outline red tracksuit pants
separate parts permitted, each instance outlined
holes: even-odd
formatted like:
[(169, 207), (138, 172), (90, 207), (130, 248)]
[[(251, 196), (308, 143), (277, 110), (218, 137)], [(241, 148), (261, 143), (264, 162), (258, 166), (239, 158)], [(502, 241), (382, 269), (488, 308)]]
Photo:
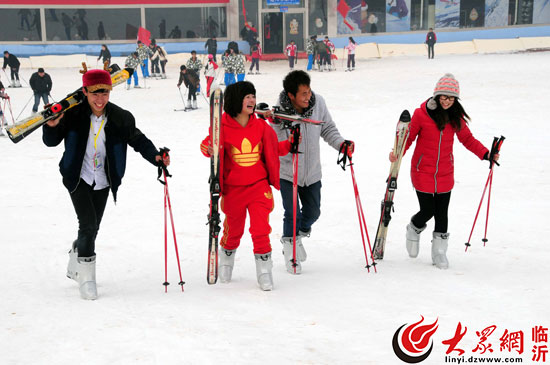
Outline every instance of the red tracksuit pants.
[(210, 97), (210, 92), (211, 86), (214, 80), (214, 77), (209, 76), (205, 76), (207, 81), (207, 97)]
[(240, 240), (244, 232), (247, 210), (250, 217), (250, 230), (254, 248), (253, 250), (255, 254), (264, 254), (271, 252), (271, 248), (269, 236), (271, 232), (271, 228), (269, 224), (269, 215), (274, 206), (273, 195), (267, 180), (262, 180), (252, 185), (246, 186), (224, 186), (224, 191), (221, 202), (221, 208), (225, 215), (223, 234), (220, 245), (228, 250), (233, 250), (238, 248), (240, 244)]

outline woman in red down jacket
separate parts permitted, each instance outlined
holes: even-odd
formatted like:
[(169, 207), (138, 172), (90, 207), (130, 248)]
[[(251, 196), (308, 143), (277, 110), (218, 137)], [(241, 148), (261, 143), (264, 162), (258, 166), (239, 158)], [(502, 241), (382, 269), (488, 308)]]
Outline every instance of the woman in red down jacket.
[[(426, 223), (434, 216), (435, 224), (432, 243), (432, 263), (441, 269), (448, 269), (448, 263), (446, 255), (448, 244), (448, 208), (450, 200), (451, 191), (454, 185), (454, 171), (453, 144), (455, 135), (464, 146), (482, 160), (489, 158), (489, 150), (474, 137), (468, 127), (469, 116), (459, 102), (459, 84), (452, 74), (445, 74), (437, 83), (432, 97), (425, 102), (414, 112), (410, 125), (410, 130), (405, 148), (405, 152), (417, 138), (416, 146), (411, 161), (411, 178), (419, 201), (420, 211), (412, 217), (406, 231), (406, 246), (410, 257), (418, 257), (420, 234), (426, 227)], [(393, 151), (390, 155), (390, 161), (396, 161)], [(494, 161), (498, 160), (499, 155), (494, 155)]]

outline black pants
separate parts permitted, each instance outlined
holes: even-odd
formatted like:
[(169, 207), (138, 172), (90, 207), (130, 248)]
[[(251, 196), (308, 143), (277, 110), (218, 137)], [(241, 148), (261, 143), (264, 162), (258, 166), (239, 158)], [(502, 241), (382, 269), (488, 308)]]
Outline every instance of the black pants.
[(348, 55), (347, 68), (349, 69), (351, 64), (351, 67), (355, 68), (355, 54), (350, 54)]
[(259, 58), (252, 58), (252, 61), (249, 71), (252, 71), (254, 67), (255, 65), (256, 67), (256, 71), (260, 72), (259, 71)]
[(19, 67), (14, 68), (10, 67), (11, 75), (11, 80), (13, 80), (15, 79), (19, 81), (19, 76), (18, 71), (19, 73)]
[(451, 192), (439, 194), (424, 193), (416, 191), (420, 207), (420, 211), (412, 217), (412, 222), (416, 227), (421, 228), (434, 216), (435, 224), (434, 232), (446, 233), (448, 228), (448, 208), (450, 200)]
[(189, 85), (188, 88), (188, 100), (196, 100), (196, 96), (197, 88), (195, 86), (191, 85)]
[(433, 60), (434, 56), (434, 44), (428, 44), (428, 58), (432, 58)]
[(81, 180), (76, 190), (70, 194), (73, 205), (78, 219), (79, 225), (78, 236), (76, 245), (79, 257), (88, 257), (95, 256), (95, 240), (99, 230), (100, 224), (106, 205), (109, 194), (109, 188), (94, 191), (92, 187)]

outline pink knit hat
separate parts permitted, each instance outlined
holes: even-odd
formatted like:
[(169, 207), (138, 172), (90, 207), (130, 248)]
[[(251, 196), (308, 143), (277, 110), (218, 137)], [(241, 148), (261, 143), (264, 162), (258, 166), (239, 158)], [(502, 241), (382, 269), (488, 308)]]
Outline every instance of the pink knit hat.
[(460, 91), (459, 83), (451, 73), (447, 73), (442, 77), (440, 78), (435, 87), (433, 96), (442, 95), (453, 96), (457, 98), (459, 97)]

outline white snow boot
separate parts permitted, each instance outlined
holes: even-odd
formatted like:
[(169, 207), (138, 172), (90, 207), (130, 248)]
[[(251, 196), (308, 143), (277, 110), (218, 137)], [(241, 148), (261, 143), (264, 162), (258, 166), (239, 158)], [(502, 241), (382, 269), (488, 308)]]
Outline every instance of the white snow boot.
[(260, 287), (263, 291), (271, 291), (273, 288), (273, 280), (272, 271), (273, 263), (271, 257), (271, 252), (264, 254), (255, 254), (257, 280)]
[(187, 102), (185, 108), (188, 109), (192, 109), (191, 100), (187, 100)]
[(96, 256), (90, 257), (78, 257), (76, 265), (74, 280), (76, 280), (79, 285), (80, 294), (83, 299), (90, 300), (94, 300), (98, 298), (96, 283)]
[(446, 255), (446, 253), (448, 246), (448, 241), (449, 233), (445, 233), (433, 232), (432, 249), (432, 261), (435, 266), (440, 269), (447, 269), (449, 265)]
[(10, 80), (10, 86), (12, 87), (16, 87), (15, 80), (11, 79), (13, 80)]
[(307, 254), (304, 247), (302, 240), (304, 238), (310, 237), (311, 233), (311, 227), (310, 230), (306, 232), (299, 230), (297, 238), (297, 243), (296, 254), (300, 262), (305, 262), (307, 259)]
[(198, 108), (197, 105), (197, 101), (196, 99), (192, 101), (192, 107), (193, 109), (197, 109)]
[(15, 80), (15, 87), (21, 87), (21, 85), (20, 80)]
[(297, 246), (296, 255), (296, 262), (294, 262), (293, 255), (293, 237), (282, 237), (281, 242), (283, 245), (283, 253), (285, 261), (286, 271), (292, 274), (301, 274), (301, 264), (298, 253), (298, 246), (301, 245), (301, 240), (300, 236), (296, 236), (297, 243), (296, 241)]
[(78, 261), (78, 253), (76, 247), (76, 241), (74, 241), (72, 247), (68, 253), (69, 253), (69, 262), (67, 268), (67, 272), (66, 276), (71, 279), (77, 281), (76, 277), (77, 263), (78, 265), (77, 259)]
[(411, 222), (407, 225), (406, 230), (406, 248), (408, 253), (411, 258), (417, 258), (419, 251), (419, 247), (420, 235), (422, 231), (426, 228), (426, 224), (423, 228), (418, 228), (413, 224), (411, 219)]
[(130, 90), (131, 86), (131, 84), (127, 84), (127, 85), (126, 89), (129, 90)]
[(229, 283), (232, 278), (232, 272), (234, 265), (236, 249), (232, 250), (227, 250), (222, 247), (219, 259), (219, 278), (222, 283)]
[(162, 79), (166, 79), (167, 77), (165, 73), (164, 72), (161, 76)]

